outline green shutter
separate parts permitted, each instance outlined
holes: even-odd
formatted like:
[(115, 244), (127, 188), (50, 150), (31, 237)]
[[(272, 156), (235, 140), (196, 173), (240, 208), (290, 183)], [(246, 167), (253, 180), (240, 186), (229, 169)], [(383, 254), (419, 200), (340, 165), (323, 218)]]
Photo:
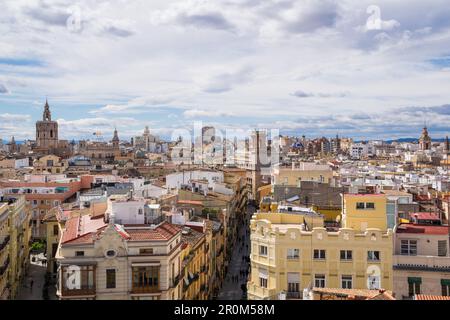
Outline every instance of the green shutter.
[(450, 286), (450, 279), (441, 279), (441, 285)]
[(408, 282), (409, 284), (416, 283), (420, 284), (422, 283), (422, 279), (419, 277), (408, 277)]

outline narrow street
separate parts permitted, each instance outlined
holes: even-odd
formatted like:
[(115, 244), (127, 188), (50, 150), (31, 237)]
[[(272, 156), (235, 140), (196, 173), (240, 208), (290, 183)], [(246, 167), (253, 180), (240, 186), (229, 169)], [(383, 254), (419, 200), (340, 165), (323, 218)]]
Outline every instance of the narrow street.
[[(23, 280), (18, 293), (17, 300), (43, 300), (43, 292), (45, 281), (45, 277), (47, 270), (46, 266), (42, 263), (44, 256), (41, 254), (35, 255), (31, 254), (30, 259), (30, 264), (28, 270), (27, 276)], [(49, 288), (49, 300), (56, 300), (56, 290), (52, 284)], [(33, 256), (36, 259), (33, 262)]]
[(237, 240), (229, 266), (227, 274), (222, 288), (218, 296), (218, 300), (237, 300), (246, 299), (244, 292), (241, 287), (247, 284), (247, 278), (250, 271), (247, 257), (249, 257), (250, 247), (250, 242), (249, 221), (255, 209), (254, 207), (248, 206), (246, 215), (244, 221), (240, 226)]

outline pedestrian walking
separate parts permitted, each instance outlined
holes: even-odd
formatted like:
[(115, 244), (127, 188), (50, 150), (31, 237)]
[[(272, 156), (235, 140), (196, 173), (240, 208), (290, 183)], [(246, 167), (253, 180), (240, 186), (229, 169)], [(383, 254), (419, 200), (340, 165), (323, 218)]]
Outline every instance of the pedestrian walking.
[(30, 290), (32, 293), (33, 287), (34, 282), (33, 279), (31, 279), (30, 284)]

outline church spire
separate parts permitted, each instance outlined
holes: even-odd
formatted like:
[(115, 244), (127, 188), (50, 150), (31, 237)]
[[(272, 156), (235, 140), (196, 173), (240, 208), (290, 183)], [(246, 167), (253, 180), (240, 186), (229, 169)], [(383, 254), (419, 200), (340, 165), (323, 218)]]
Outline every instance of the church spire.
[(47, 98), (46, 99), (46, 104), (45, 102), (43, 117), (43, 121), (51, 121), (51, 114)]
[(115, 128), (113, 137), (112, 142), (114, 149), (119, 149), (119, 145), (120, 141), (118, 135), (117, 128)]

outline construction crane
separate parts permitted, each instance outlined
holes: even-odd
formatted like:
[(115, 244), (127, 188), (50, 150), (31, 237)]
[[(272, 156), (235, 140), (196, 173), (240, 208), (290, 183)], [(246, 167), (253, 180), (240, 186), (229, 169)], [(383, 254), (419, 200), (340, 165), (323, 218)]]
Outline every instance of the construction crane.
[(102, 132), (98, 130), (96, 130), (93, 134), (95, 137), (95, 141), (98, 142), (103, 142), (104, 140)]

